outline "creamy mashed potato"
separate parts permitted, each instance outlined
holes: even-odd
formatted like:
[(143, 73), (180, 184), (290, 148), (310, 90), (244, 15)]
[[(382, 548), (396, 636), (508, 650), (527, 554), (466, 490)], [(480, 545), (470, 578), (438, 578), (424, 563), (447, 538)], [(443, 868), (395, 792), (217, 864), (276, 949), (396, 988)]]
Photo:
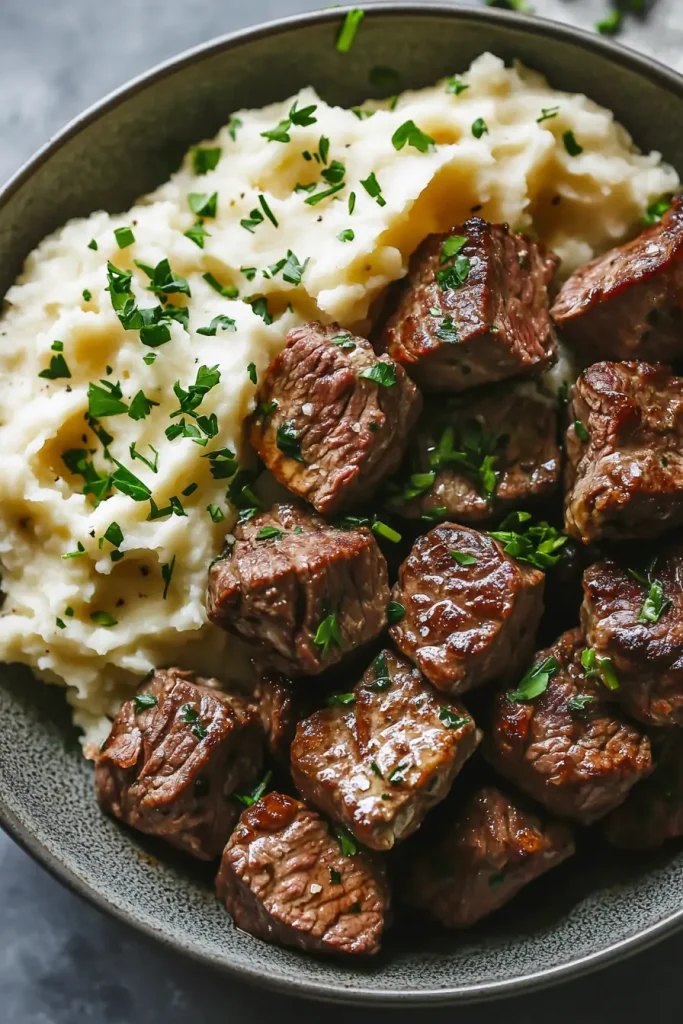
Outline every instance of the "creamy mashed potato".
[[(95, 213), (54, 233), (30, 255), (0, 322), (0, 553), (5, 601), (0, 618), (0, 659), (27, 663), (48, 681), (66, 684), (79, 723), (97, 740), (122, 698), (152, 666), (175, 663), (225, 678), (241, 669), (237, 644), (206, 622), (204, 598), (208, 562), (219, 553), (237, 512), (226, 496), (229, 456), (209, 458), (226, 447), (242, 458), (242, 422), (254, 403), (254, 381), (281, 347), (290, 327), (314, 317), (363, 331), (387, 285), (405, 274), (410, 253), (428, 233), (447, 229), (474, 211), (534, 232), (561, 255), (564, 274), (634, 231), (649, 201), (678, 186), (677, 174), (655, 154), (642, 155), (609, 113), (583, 96), (554, 92), (540, 76), (485, 54), (457, 81), (402, 95), (396, 104), (369, 103), (355, 112), (328, 106), (311, 90), (262, 110), (240, 112), (166, 183), (125, 214)], [(156, 308), (164, 299), (188, 312), (141, 329), (139, 309)], [(415, 125), (400, 151), (391, 140), (406, 121)], [(158, 292), (149, 291), (150, 275), (139, 263), (157, 272)], [(108, 277), (107, 261), (132, 278)], [(261, 133), (275, 130), (279, 138), (269, 142)]]

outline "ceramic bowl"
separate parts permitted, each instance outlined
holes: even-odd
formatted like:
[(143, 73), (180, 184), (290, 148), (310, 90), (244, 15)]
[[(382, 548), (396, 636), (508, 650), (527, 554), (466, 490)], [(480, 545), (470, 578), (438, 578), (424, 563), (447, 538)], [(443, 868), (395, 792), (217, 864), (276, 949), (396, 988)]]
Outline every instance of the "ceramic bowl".
[[(240, 978), (304, 996), (387, 1005), (454, 1003), (512, 993), (573, 976), (640, 949), (683, 924), (683, 849), (673, 846), (647, 860), (594, 850), (590, 839), (574, 860), (542, 879), (499, 914), (468, 933), (454, 934), (398, 923), (378, 960), (365, 964), (317, 959), (271, 946), (235, 929), (212, 893), (209, 876), (101, 815), (93, 798), (92, 769), (69, 740), (68, 716), (61, 692), (36, 682), (24, 668), (0, 667), (0, 818), (9, 832), (59, 878), (100, 907), (170, 947)], [(68, 219), (100, 209), (127, 210), (137, 196), (165, 180), (191, 142), (212, 135), (234, 109), (281, 100), (309, 82), (329, 101), (349, 106), (373, 93), (368, 72), (379, 64), (396, 68), (405, 86), (420, 87), (464, 67), (485, 49), (509, 60), (517, 58), (547, 74), (557, 88), (584, 92), (616, 113), (643, 149), (658, 149), (683, 172), (683, 133), (671, 130), (683, 118), (683, 78), (655, 63), (594, 36), (541, 20), (502, 12), (456, 9), (445, 3), (395, 3), (371, 8), (349, 54), (337, 54), (334, 43), (343, 8), (300, 16), (219, 39), (168, 62), (103, 101), (67, 127), (14, 178), (0, 196), (0, 296), (4, 294), (34, 244)]]

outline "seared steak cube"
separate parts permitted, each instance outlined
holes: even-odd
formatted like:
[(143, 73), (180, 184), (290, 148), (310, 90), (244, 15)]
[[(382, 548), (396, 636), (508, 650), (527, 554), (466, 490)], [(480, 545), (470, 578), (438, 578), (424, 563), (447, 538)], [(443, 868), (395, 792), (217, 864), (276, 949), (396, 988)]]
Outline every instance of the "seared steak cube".
[(494, 786), (486, 786), (477, 790), (464, 802), (442, 836), (417, 856), (407, 881), (407, 901), (446, 927), (461, 928), (469, 927), (510, 900), (527, 884), (568, 858), (575, 851), (571, 829), (559, 822), (545, 823), (519, 799), (513, 799)]
[(400, 568), (398, 581), (392, 592), (392, 600), (405, 608), (405, 614), (390, 630), (392, 638), (401, 651), (408, 656), (438, 689), (454, 695), (495, 679), (512, 679), (530, 658), (543, 608), (544, 573), (505, 554), (501, 545), (491, 537), (463, 526), (446, 523), (418, 538), (409, 556)]
[(582, 614), (587, 646), (595, 650), (596, 656), (611, 659), (619, 686), (614, 695), (631, 715), (646, 724), (683, 726), (683, 544), (677, 542), (660, 549), (658, 556), (645, 567), (643, 558), (631, 551), (590, 566), (584, 574), (584, 599)]
[(260, 648), (259, 659), (273, 669), (294, 675), (317, 675), (346, 654), (379, 635), (386, 624), (386, 610), (389, 594), (386, 562), (371, 532), (364, 528), (343, 531), (330, 526), (317, 515), (289, 505), (275, 505), (268, 513), (260, 514), (236, 528), (232, 552), (210, 568), (207, 607), (210, 620)]
[(350, 830), (359, 841), (373, 849), (386, 850), (418, 829), (428, 810), (446, 796), (458, 771), (476, 748), (480, 736), (470, 715), (461, 706), (443, 701), (414, 667), (388, 649), (378, 656), (354, 690), (337, 698), (338, 705), (319, 711), (299, 724), (291, 751), (293, 781), (304, 798)]
[(384, 330), (383, 347), (394, 360), (405, 365), (418, 384), (428, 390), (456, 392), (517, 376), (537, 374), (555, 360), (556, 340), (549, 312), (548, 289), (559, 261), (555, 255), (524, 235), (511, 233), (506, 224), (491, 224), (476, 216), (448, 233), (429, 236), (415, 251), (395, 309)]
[(554, 645), (538, 654), (531, 668), (516, 690), (500, 694), (495, 701), (493, 726), (487, 737), (484, 752), (497, 771), (554, 813), (589, 824), (606, 814), (625, 799), (631, 787), (651, 772), (652, 760), (649, 740), (642, 730), (622, 719), (605, 698), (612, 681), (608, 666), (586, 658), (582, 632), (577, 629), (564, 634)]
[(267, 747), (272, 759), (282, 766), (289, 768), (290, 748), (295, 734), (297, 723), (302, 716), (303, 702), (300, 695), (295, 691), (292, 681), (279, 673), (273, 672), (261, 671), (253, 693), (253, 699), (259, 713), (265, 734)]
[(664, 743), (664, 749), (654, 771), (648, 778), (633, 789), (626, 801), (605, 820), (604, 831), (609, 841), (617, 847), (634, 850), (656, 849), (669, 839), (683, 836), (683, 740), (678, 732), (671, 731)]
[(210, 860), (220, 855), (240, 811), (232, 794), (253, 787), (261, 774), (263, 761), (263, 731), (252, 706), (241, 697), (230, 696), (185, 671), (176, 668), (156, 671), (150, 681), (143, 684), (135, 697), (124, 702), (95, 766), (96, 794), (102, 808), (138, 831), (159, 837), (202, 860)]
[(312, 809), (286, 795), (271, 793), (243, 812), (238, 824), (225, 848), (216, 882), (217, 893), (239, 928), (267, 941), (315, 953), (346, 954), (374, 954), (379, 951), (382, 933), (391, 900), (383, 867), (374, 856), (360, 851), (344, 854), (325, 821)]
[(567, 432), (567, 487), (565, 521), (567, 532), (587, 543), (597, 541), (656, 536), (683, 523), (683, 378), (673, 376), (667, 367), (634, 362), (617, 363), (601, 362), (586, 369), (575, 385), (570, 415), (573, 422)]
[(311, 503), (319, 512), (330, 515), (368, 501), (383, 479), (399, 466), (409, 433), (421, 409), (421, 396), (403, 369), (385, 355), (378, 358), (369, 342), (333, 324), (326, 326), (315, 322), (290, 330), (285, 348), (271, 364), (260, 383), (256, 412), (252, 418), (251, 441), (268, 469), (293, 493)]
[(391, 508), (409, 519), (437, 516), (467, 523), (486, 521), (511, 509), (522, 508), (551, 496), (559, 486), (561, 462), (557, 438), (557, 409), (544, 400), (506, 386), (483, 396), (478, 394), (447, 399), (427, 406), (418, 424), (408, 458), (409, 463), (398, 491), (390, 500)]
[(564, 285), (551, 311), (553, 318), (584, 365), (603, 359), (624, 360), (639, 359), (652, 362), (677, 360), (683, 353), (683, 200), (680, 196), (675, 199), (669, 212), (657, 223), (626, 244), (613, 249), (577, 270)]

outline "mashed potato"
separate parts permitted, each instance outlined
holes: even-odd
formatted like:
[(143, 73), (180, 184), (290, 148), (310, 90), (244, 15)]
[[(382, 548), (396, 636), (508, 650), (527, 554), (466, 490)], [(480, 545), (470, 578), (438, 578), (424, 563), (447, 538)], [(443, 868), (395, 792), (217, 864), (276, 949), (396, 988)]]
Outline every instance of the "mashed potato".
[[(242, 422), (254, 402), (255, 381), (279, 349), (289, 328), (313, 317), (363, 331), (385, 286), (405, 274), (409, 255), (423, 237), (467, 218), (472, 211), (534, 232), (561, 255), (564, 274), (634, 231), (648, 203), (679, 183), (657, 154), (641, 155), (610, 113), (582, 96), (556, 92), (538, 75), (485, 54), (460, 78), (401, 96), (395, 105), (372, 103), (353, 111), (328, 106), (311, 90), (262, 110), (238, 112), (216, 138), (191, 153), (171, 180), (122, 216), (101, 212), (66, 225), (31, 253), (0, 322), (0, 554), (6, 598), (0, 619), (0, 659), (27, 663), (46, 680), (67, 685), (78, 723), (96, 740), (125, 693), (154, 665), (176, 663), (225, 678), (239, 669), (237, 644), (207, 624), (203, 603), (208, 563), (219, 553), (237, 512), (225, 493), (234, 465), (226, 448), (242, 459)], [(174, 319), (150, 313), (165, 296), (182, 311)]]

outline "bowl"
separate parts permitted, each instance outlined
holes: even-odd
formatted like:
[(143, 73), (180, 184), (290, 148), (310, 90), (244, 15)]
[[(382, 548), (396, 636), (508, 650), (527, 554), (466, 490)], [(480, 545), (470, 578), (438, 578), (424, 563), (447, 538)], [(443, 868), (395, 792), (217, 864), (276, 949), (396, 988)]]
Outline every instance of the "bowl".
[[(598, 841), (587, 837), (574, 861), (545, 877), (496, 916), (467, 933), (445, 933), (410, 922), (389, 932), (382, 956), (367, 965), (319, 959), (271, 946), (237, 930), (212, 894), (210, 874), (102, 816), (93, 798), (92, 767), (77, 752), (62, 692), (38, 682), (23, 667), (0, 666), (0, 818), (5, 828), (54, 875), (101, 908), (169, 947), (244, 980), (299, 995), (339, 1001), (401, 1006), (473, 1001), (515, 993), (574, 976), (634, 952), (683, 925), (683, 847), (672, 845), (654, 857), (640, 858), (600, 850)], [(137, 196), (165, 180), (191, 142), (212, 135), (234, 109), (281, 100), (309, 82), (329, 101), (351, 106), (372, 92), (368, 72), (378, 64), (397, 68), (406, 86), (420, 87), (466, 66), (487, 48), (507, 60), (517, 58), (545, 73), (557, 88), (584, 92), (616, 113), (643, 149), (660, 149), (666, 159), (683, 172), (683, 133), (671, 131), (683, 114), (683, 78), (648, 59), (595, 37), (554, 23), (503, 12), (454, 9), (446, 3), (392, 3), (370, 8), (349, 54), (339, 55), (333, 46), (344, 8), (302, 15), (222, 38), (175, 58), (113, 94), (70, 124), (20, 171), (0, 195), (0, 296), (4, 294), (37, 241), (69, 219), (102, 208), (112, 211), (129, 208)]]

